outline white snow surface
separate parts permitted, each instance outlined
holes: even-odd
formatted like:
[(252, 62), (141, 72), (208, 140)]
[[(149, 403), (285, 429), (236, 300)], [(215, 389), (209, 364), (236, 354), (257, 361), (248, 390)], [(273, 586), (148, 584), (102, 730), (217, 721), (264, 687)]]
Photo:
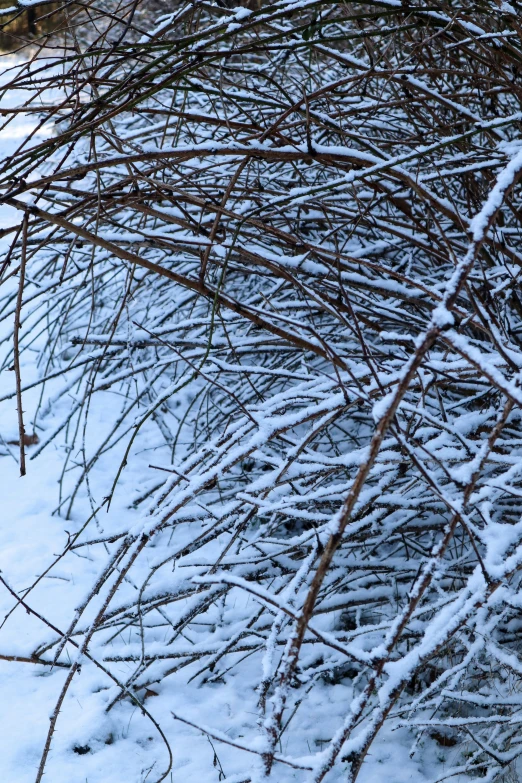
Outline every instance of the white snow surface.
[[(143, 507), (133, 508), (133, 499), (158, 477), (149, 464), (169, 465), (169, 451), (151, 427), (141, 429), (110, 506), (93, 513), (109, 493), (128, 441), (124, 438), (97, 461), (89, 476), (90, 498), (83, 487), (68, 519), (59, 501), (65, 442), (61, 435), (31, 461), (76, 401), (72, 393), (69, 400), (64, 395), (46, 417), (46, 430), (39, 432), (40, 446), (29, 446), (27, 475), (20, 478), (16, 442), (18, 434), (15, 398), (0, 406), (0, 442), (6, 454), (0, 457), (1, 518), (0, 525), (0, 607), (0, 783), (34, 783), (51, 718), (69, 669), (21, 660), (56, 640), (50, 624), (64, 632), (107, 562), (107, 552), (99, 545), (85, 547), (57, 559), (69, 540), (91, 519), (80, 540), (102, 538), (128, 531), (138, 535), (156, 522)], [(166, 745), (156, 727), (161, 726), (173, 755), (170, 783), (261, 782), (264, 778), (259, 758), (266, 739), (257, 719), (258, 682), (272, 668), (274, 647), (268, 644), (265, 657), (247, 656), (215, 682), (202, 683), (196, 662), (162, 678), (137, 694), (150, 716), (128, 698), (122, 698), (115, 682), (85, 655), (60, 709), (44, 780), (55, 783), (156, 783), (170, 763)], [(320, 755), (346, 717), (347, 709), (355, 694), (349, 677), (331, 686), (326, 683), (315, 686), (294, 719), (298, 729), (281, 740), (273, 780), (277, 783), (310, 782)], [(429, 742), (411, 754), (412, 734), (397, 721), (387, 721), (372, 747), (358, 780), (362, 783), (422, 783), (444, 774), (444, 767), (457, 765), (461, 748), (438, 748)], [(91, 404), (85, 450), (102, 440), (108, 424), (117, 417), (122, 403), (116, 391), (109, 390), (95, 395)], [(473, 601), (480, 603), (484, 582), (477, 572), (456, 604), (449, 603), (436, 622), (455, 623)], [(167, 545), (160, 539), (122, 587), (122, 596), (134, 596), (149, 569), (166, 557)], [(471, 227), (478, 236), (522, 165), (520, 153), (500, 180), (491, 200)], [(0, 153), (7, 157), (32, 130), (32, 120), (21, 117), (0, 132)], [(107, 633), (103, 644), (88, 651), (122, 682), (135, 670), (135, 662), (111, 661)], [(229, 578), (239, 632), (250, 602), (264, 599), (261, 589), (255, 598), (245, 590), (246, 580)], [(487, 563), (500, 574), (510, 540), (491, 525)], [(403, 675), (405, 666), (416, 664), (420, 647), (396, 664), (388, 663), (388, 689)], [(120, 631), (116, 650), (138, 658), (143, 652), (134, 635)], [(277, 426), (276, 416), (263, 420), (261, 411), (254, 436), (245, 431), (254, 447), (268, 439), (268, 428)], [(194, 624), (175, 650), (206, 648)], [(40, 400), (38, 387), (24, 393), (24, 411), (29, 425)], [(21, 372), (24, 386), (39, 378), (39, 371), (26, 350)], [(207, 584), (205, 563), (199, 553), (185, 575)], [(165, 653), (168, 630), (159, 627), (155, 641), (149, 642), (148, 654)], [(372, 411), (376, 422), (386, 414), (394, 392), (377, 401)], [(12, 208), (0, 206), (0, 229), (21, 219)], [(0, 399), (14, 391), (13, 373), (5, 372), (0, 379)], [(94, 599), (81, 623), (89, 623), (101, 607), (101, 600)], [(344, 778), (342, 763), (326, 777), (327, 783), (340, 783)], [(59, 660), (63, 663), (75, 660), (76, 650), (69, 643)], [(154, 588), (169, 588), (169, 570), (164, 568)], [(177, 548), (187, 546), (189, 533), (175, 530)], [(325, 401), (317, 403), (327, 414), (333, 397), (325, 384)], [(3, 96), (0, 107), (19, 103), (17, 94)], [(460, 341), (478, 363), (487, 363), (478, 351)], [(33, 614), (16, 602), (8, 587), (25, 599)], [(181, 389), (176, 392), (181, 410), (191, 401)], [(438, 325), (449, 324), (449, 314), (441, 307), (438, 313)], [(272, 494), (269, 501), (274, 509), (286, 499)], [(282, 594), (281, 606), (292, 606), (293, 596)], [(494, 366), (487, 365), (488, 373), (503, 380)], [(474, 462), (461, 466), (460, 473), (473, 471)], [(517, 549), (505, 568), (522, 557)], [(239, 21), (246, 13), (238, 8), (234, 17)], [(466, 775), (455, 775), (455, 782), (470, 780)], [(163, 668), (166, 672), (178, 659), (170, 659)], [(519, 529), (513, 531), (513, 542), (519, 541)], [(256, 488), (270, 480), (266, 473)], [(202, 484), (213, 476), (201, 474)], [(219, 571), (213, 578), (219, 589)], [(330, 628), (318, 628), (326, 637)], [(513, 383), (508, 390), (520, 394)], [(40, 129), (40, 138), (51, 130)]]
[[(60, 712), (44, 779), (53, 783), (139, 783), (157, 780), (169, 761), (165, 746), (153, 724), (128, 700), (121, 701), (107, 714), (104, 710), (119, 691), (107, 676), (84, 658), (80, 674), (75, 677)], [(167, 678), (145, 700), (145, 705), (165, 732), (173, 754), (173, 769), (168, 781), (211, 783), (224, 779), (233, 783), (262, 776), (257, 755), (238, 751), (173, 718), (173, 713), (219, 734), (221, 725), (227, 725), (227, 738), (240, 742), (259, 734), (256, 721), (258, 665), (247, 662), (223, 684), (198, 689), (186, 684), (194, 667)], [(0, 575), (20, 595), (41, 576), (92, 512), (86, 497), (80, 498), (69, 521), (56, 513), (63, 452), (57, 440), (35, 461), (29, 460), (36, 447), (28, 447), (28, 475), (20, 478), (16, 445), (7, 445), (18, 437), (15, 399), (0, 411), (0, 435), (11, 456), (0, 457), (1, 514), (0, 529)], [(51, 641), (54, 635), (45, 623), (18, 605), (5, 586), (0, 585), (0, 618), (10, 615), (0, 629), (0, 780), (11, 783), (32, 783), (35, 778), (52, 714), (67, 674), (66, 669), (13, 660)], [(104, 563), (94, 547), (77, 556), (69, 554), (38, 582), (27, 598), (28, 605), (59, 629), (65, 629)], [(316, 754), (331, 737), (353, 693), (348, 682), (333, 689), (316, 689), (300, 719), (301, 747), (282, 745), (283, 756), (302, 756), (304, 747)], [(412, 761), (408, 754), (411, 738), (405, 730), (392, 731), (387, 726), (366, 765), (360, 783), (379, 783), (385, 774), (388, 783), (421, 783), (425, 778), (419, 757)], [(143, 437), (129, 466), (124, 472), (109, 513), (101, 511), (90, 537), (142, 525), (142, 513), (129, 508), (128, 499), (136, 494), (153, 452), (155, 461), (162, 463), (150, 434)], [(0, 146), (3, 156), (11, 155), (34, 128), (35, 121), (22, 115), (0, 132)], [(110, 491), (118, 455), (114, 451), (91, 472), (90, 485), (92, 495), (100, 499)], [(91, 432), (97, 433), (118, 411), (118, 401), (108, 393), (91, 412)], [(330, 700), (331, 726), (315, 724), (314, 701)], [(275, 776), (278, 781), (304, 780), (303, 773), (278, 764)], [(0, 229), (20, 220), (14, 209), (0, 205)], [(24, 409), (29, 419), (38, 402), (39, 389), (24, 393)], [(37, 368), (26, 357), (22, 369), (23, 385), (38, 378)], [(12, 392), (15, 380), (9, 371), (0, 378), (0, 397)], [(19, 104), (20, 97), (12, 91), (1, 98), (1, 108)], [(112, 670), (123, 679), (131, 670), (131, 665), (122, 661)], [(48, 420), (49, 431), (67, 411), (56, 409)], [(3, 56), (4, 67), (15, 66), (15, 58)], [(252, 600), (238, 589), (237, 602)], [(50, 132), (42, 128), (35, 137), (35, 142)], [(136, 644), (129, 643), (129, 652), (135, 652)], [(5, 241), (0, 248), (5, 253)]]
[[(150, 721), (128, 700), (120, 702), (108, 715), (103, 710), (119, 692), (112, 682), (85, 658), (80, 675), (76, 675), (61, 711), (53, 740), (45, 778), (53, 783), (141, 783), (157, 779), (169, 760), (164, 745)], [(158, 694), (145, 699), (145, 704), (168, 737), (174, 758), (171, 781), (219, 782), (219, 768), (213, 765), (214, 751), (208, 738), (197, 730), (173, 719), (173, 713), (217, 733), (226, 725), (228, 738), (252, 746), (251, 738), (259, 734), (256, 724), (258, 661), (250, 665), (248, 660), (222, 684), (196, 688), (186, 682), (196, 669), (192, 666), (150, 688)], [(81, 499), (70, 521), (54, 513), (58, 495), (57, 477), (61, 471), (63, 455), (57, 445), (46, 450), (36, 461), (29, 461), (27, 475), (21, 478), (15, 458), (1, 457), (2, 516), (0, 526), (0, 571), (7, 583), (20, 593), (35, 581), (62, 550), (69, 534), (78, 530), (91, 511), (86, 498)], [(68, 671), (29, 663), (0, 660), (0, 780), (15, 783), (30, 783), (34, 781), (52, 713)], [(95, 580), (103, 561), (97, 562), (96, 549), (82, 550), (82, 557), (68, 555), (39, 584), (26, 601), (62, 631), (69, 624), (73, 612)], [(423, 782), (431, 766), (431, 750), (427, 760), (408, 758), (411, 737), (407, 731), (384, 728), (361, 775), (361, 783), (381, 783), (384, 774), (389, 783)], [(307, 746), (316, 754), (338, 725), (353, 694), (348, 681), (333, 688), (315, 689), (300, 719), (301, 747), (282, 744), (283, 756), (300, 757)], [(0, 656), (27, 656), (28, 652), (54, 638), (45, 624), (18, 606), (0, 630)], [(106, 534), (139, 522), (142, 514), (128, 507), (128, 498), (134, 494), (149, 461), (148, 450), (132, 459), (108, 514), (101, 511), (98, 522)], [(256, 773), (258, 757), (212, 740), (228, 782), (237, 783)], [(91, 491), (101, 499), (110, 489), (115, 461), (114, 453), (91, 474)], [(0, 419), (0, 432), (6, 441), (17, 437), (15, 400)], [(110, 394), (92, 415), (91, 426), (94, 431), (110, 414)], [(302, 781), (303, 775), (279, 764), (274, 776), (277, 781)], [(7, 590), (0, 584), (0, 617), (4, 617), (16, 603)], [(328, 700), (331, 723), (316, 724), (314, 702), (320, 715), (325, 715), (324, 700)], [(123, 661), (112, 669), (122, 679), (133, 670)], [(24, 396), (26, 411), (30, 411), (38, 396), (37, 390)], [(0, 395), (12, 389), (12, 378), (3, 377), (0, 386)], [(237, 606), (252, 599), (238, 589)], [(23, 374), (27, 379), (32, 367), (24, 365)], [(150, 445), (145, 436), (138, 452)], [(135, 643), (129, 643), (129, 653), (137, 652)], [(330, 781), (343, 779), (330, 775)]]

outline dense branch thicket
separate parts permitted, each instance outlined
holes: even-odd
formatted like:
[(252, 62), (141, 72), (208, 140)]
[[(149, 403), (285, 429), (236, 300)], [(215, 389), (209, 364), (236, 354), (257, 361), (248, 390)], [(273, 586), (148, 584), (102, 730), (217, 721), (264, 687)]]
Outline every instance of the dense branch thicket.
[[(40, 129), (1, 164), (2, 201), (19, 215), (2, 234), (10, 248), (2, 263), (3, 369), (12, 368), (13, 391), (2, 399), (19, 419), (21, 466), (59, 446), (65, 455), (58, 510), (69, 519), (80, 496), (91, 498), (92, 516), (81, 519), (56, 563), (89, 545), (105, 565), (67, 628), (49, 627), (49, 643), (27, 654), (69, 668), (35, 780), (44, 774), (56, 726), (81, 662), (101, 668), (115, 692), (108, 709), (121, 699), (139, 703), (165, 741), (153, 780), (170, 780), (169, 746), (183, 717), (159, 726), (144, 690), (175, 676), (195, 687), (246, 687), (258, 711), (240, 739), (230, 739), (224, 715), (200, 721), (209, 737), (245, 760), (243, 780), (356, 781), (376, 737), (386, 723), (410, 728), (414, 754), (425, 740), (462, 751), (436, 778), (498, 780), (513, 772), (520, 754), (522, 499), (522, 298), (520, 294), (522, 207), (518, 180), (522, 171), (522, 6), (515, 2), (349, 3), (303, 0), (232, 9), (204, 2), (175, 5), (151, 30), (145, 5), (92, 2), (63, 10), (63, 29), (4, 72), (2, 91), (20, 91), (16, 108), (2, 111), (6, 125), (22, 111), (40, 117)], [(101, 516), (124, 483), (139, 443), (162, 437), (163, 462), (144, 477), (127, 520)], [(301, 715), (326, 722), (339, 684), (343, 686), (342, 714), (325, 740), (311, 749), (302, 739)], [(88, 483), (96, 464), (114, 452), (105, 498)], [(24, 396), (36, 382), (42, 393), (33, 420), (23, 413)], [(107, 408), (104, 431), (90, 432), (90, 411), (100, 399)], [(27, 357), (37, 357), (39, 380), (23, 384)], [(31, 612), (39, 580), (14, 602)], [(283, 755), (281, 740), (292, 736), (293, 756)], [(128, 678), (116, 666), (129, 663)]]

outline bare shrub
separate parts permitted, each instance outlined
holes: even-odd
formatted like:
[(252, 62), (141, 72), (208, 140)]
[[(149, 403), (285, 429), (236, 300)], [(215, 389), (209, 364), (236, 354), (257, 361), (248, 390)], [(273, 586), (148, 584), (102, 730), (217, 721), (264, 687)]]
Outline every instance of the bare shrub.
[[(159, 726), (142, 694), (181, 671), (196, 686), (226, 683), (228, 674), (256, 660), (258, 719), (242, 740), (229, 739), (223, 717), (201, 721), (210, 739), (258, 754), (261, 772), (252, 773), (245, 754), (245, 780), (264, 777), (355, 781), (383, 724), (408, 727), (417, 739), (456, 749), (440, 780), (459, 775), (499, 780), (518, 759), (520, 644), (522, 322), (521, 269), (521, 42), (518, 4), (487, 2), (473, 10), (463, 3), (330, 3), (313, 0), (230, 9), (203, 2), (180, 4), (147, 33), (144, 7), (71, 6), (63, 58), (46, 52), (5, 74), (3, 90), (23, 91), (17, 110), (37, 113), (55, 131), (45, 140), (27, 139), (1, 167), (2, 202), (18, 210), (20, 222), (3, 232), (12, 244), (3, 265), (2, 317), (8, 325), (3, 370), (14, 366), (17, 389), (2, 403), (13, 407), (18, 394), (20, 461), (25, 457), (23, 358), (36, 347), (43, 401), (32, 422), (40, 442), (31, 447), (34, 458), (56, 443), (66, 443), (59, 512), (70, 518), (79, 495), (90, 495), (93, 515), (76, 529), (59, 559), (88, 543), (106, 557), (106, 566), (67, 628), (53, 628), (53, 642), (27, 655), (68, 666), (69, 673), (52, 718), (37, 778), (41, 781), (59, 712), (83, 657), (102, 668), (119, 688), (119, 697), (137, 701), (169, 743), (177, 724)], [(171, 456), (137, 488), (141, 520), (104, 536), (90, 530), (97, 513), (110, 504), (139, 441), (156, 427)], [(315, 692), (329, 693), (348, 682), (353, 696), (334, 732), (309, 751), (300, 737), (300, 717)], [(121, 401), (95, 448), (88, 439), (90, 406), (112, 389)], [(105, 499), (90, 489), (89, 475), (111, 450), (119, 455)], [(280, 738), (291, 736), (299, 754), (283, 756)], [(199, 624), (198, 645), (188, 645), (183, 633)], [(134, 664), (125, 682), (116, 672), (121, 661)], [(29, 611), (36, 584), (17, 600)], [(164, 758), (157, 781), (169, 779), (171, 766)], [(253, 597), (238, 610), (235, 599), (244, 592)], [(75, 12), (92, 21), (75, 29)], [(118, 641), (124, 628), (133, 643)]]

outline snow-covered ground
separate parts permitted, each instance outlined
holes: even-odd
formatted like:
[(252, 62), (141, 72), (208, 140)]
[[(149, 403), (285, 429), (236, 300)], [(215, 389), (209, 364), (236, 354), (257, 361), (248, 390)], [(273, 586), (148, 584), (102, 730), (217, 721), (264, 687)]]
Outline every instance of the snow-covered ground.
[[(69, 670), (12, 659), (26, 656), (55, 637), (48, 623), (62, 630), (68, 626), (75, 609), (93, 583), (104, 561), (96, 547), (69, 554), (45, 572), (65, 547), (69, 536), (79, 530), (92, 511), (87, 497), (80, 497), (70, 520), (56, 513), (64, 454), (59, 438), (32, 462), (29, 458), (27, 476), (20, 478), (15, 444), (0, 459), (0, 568), (2, 578), (16, 593), (26, 595), (28, 607), (42, 615), (38, 618), (16, 603), (6, 585), (0, 585), (0, 618), (7, 617), (0, 630), (0, 782), (31, 783), (35, 780), (51, 717)], [(53, 783), (145, 783), (159, 780), (168, 763), (168, 754), (159, 732), (130, 700), (121, 700), (107, 713), (105, 709), (119, 691), (111, 680), (86, 659), (61, 708), (44, 779)], [(229, 738), (240, 743), (245, 735), (256, 734), (256, 664), (245, 662), (238, 677), (233, 671), (224, 683), (197, 688), (186, 684), (194, 669), (181, 670), (142, 695), (146, 707), (168, 737), (173, 756), (173, 769), (166, 780), (239, 783), (257, 775), (257, 756), (235, 750), (174, 719), (172, 713), (213, 730), (226, 723)], [(410, 736), (405, 732), (386, 729), (373, 749), (360, 779), (361, 783), (421, 783), (451, 760), (452, 748), (430, 749), (409, 758)], [(124, 473), (109, 513), (101, 512), (93, 524), (92, 536), (115, 533), (139, 522), (141, 512), (130, 507), (130, 500), (146, 480), (155, 478), (147, 467), (152, 449), (160, 462), (153, 434), (146, 430), (134, 450), (133, 459)], [(351, 685), (342, 683), (334, 689), (317, 689), (300, 718), (301, 739), (314, 754), (330, 738), (351, 696)], [(90, 476), (90, 491), (98, 503), (109, 493), (118, 460), (117, 449), (101, 459)], [(1, 156), (11, 154), (33, 126), (31, 119), (21, 117), (0, 133)], [(90, 431), (93, 438), (103, 429), (118, 401), (108, 393), (90, 411)], [(0, 407), (0, 434), (5, 444), (17, 439), (16, 401), (12, 398)], [(331, 699), (331, 725), (317, 725), (313, 700)], [(277, 782), (306, 780), (306, 774), (280, 765), (272, 776)], [(39, 399), (38, 389), (25, 393), (24, 404), (28, 423)], [(0, 398), (14, 389), (13, 374), (6, 371), (0, 379)], [(37, 369), (26, 356), (22, 369), (24, 384), (37, 377)], [(0, 228), (20, 219), (11, 208), (0, 208)], [(46, 419), (49, 430), (66, 412), (64, 400)], [(123, 679), (131, 670), (131, 664), (121, 662), (112, 669)], [(19, 103), (20, 96), (10, 93), (1, 99), (1, 107)], [(302, 749), (282, 744), (282, 754), (302, 754)], [(34, 446), (28, 448), (28, 458), (36, 450)], [(328, 777), (330, 783), (343, 777)]]

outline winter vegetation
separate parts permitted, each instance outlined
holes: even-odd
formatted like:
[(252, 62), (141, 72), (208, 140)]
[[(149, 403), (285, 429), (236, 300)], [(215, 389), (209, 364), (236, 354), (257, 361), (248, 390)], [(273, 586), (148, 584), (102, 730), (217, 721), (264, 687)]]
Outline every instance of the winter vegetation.
[(222, 0), (94, 0), (32, 4), (19, 0), (1, 11), (2, 40), (11, 41), (0, 61), (0, 480), (2, 503), (0, 537), (0, 778), (8, 783), (215, 783), (351, 783), (521, 782), (522, 778), (522, 193), (522, 2), (270, 0), (237, 6)]

